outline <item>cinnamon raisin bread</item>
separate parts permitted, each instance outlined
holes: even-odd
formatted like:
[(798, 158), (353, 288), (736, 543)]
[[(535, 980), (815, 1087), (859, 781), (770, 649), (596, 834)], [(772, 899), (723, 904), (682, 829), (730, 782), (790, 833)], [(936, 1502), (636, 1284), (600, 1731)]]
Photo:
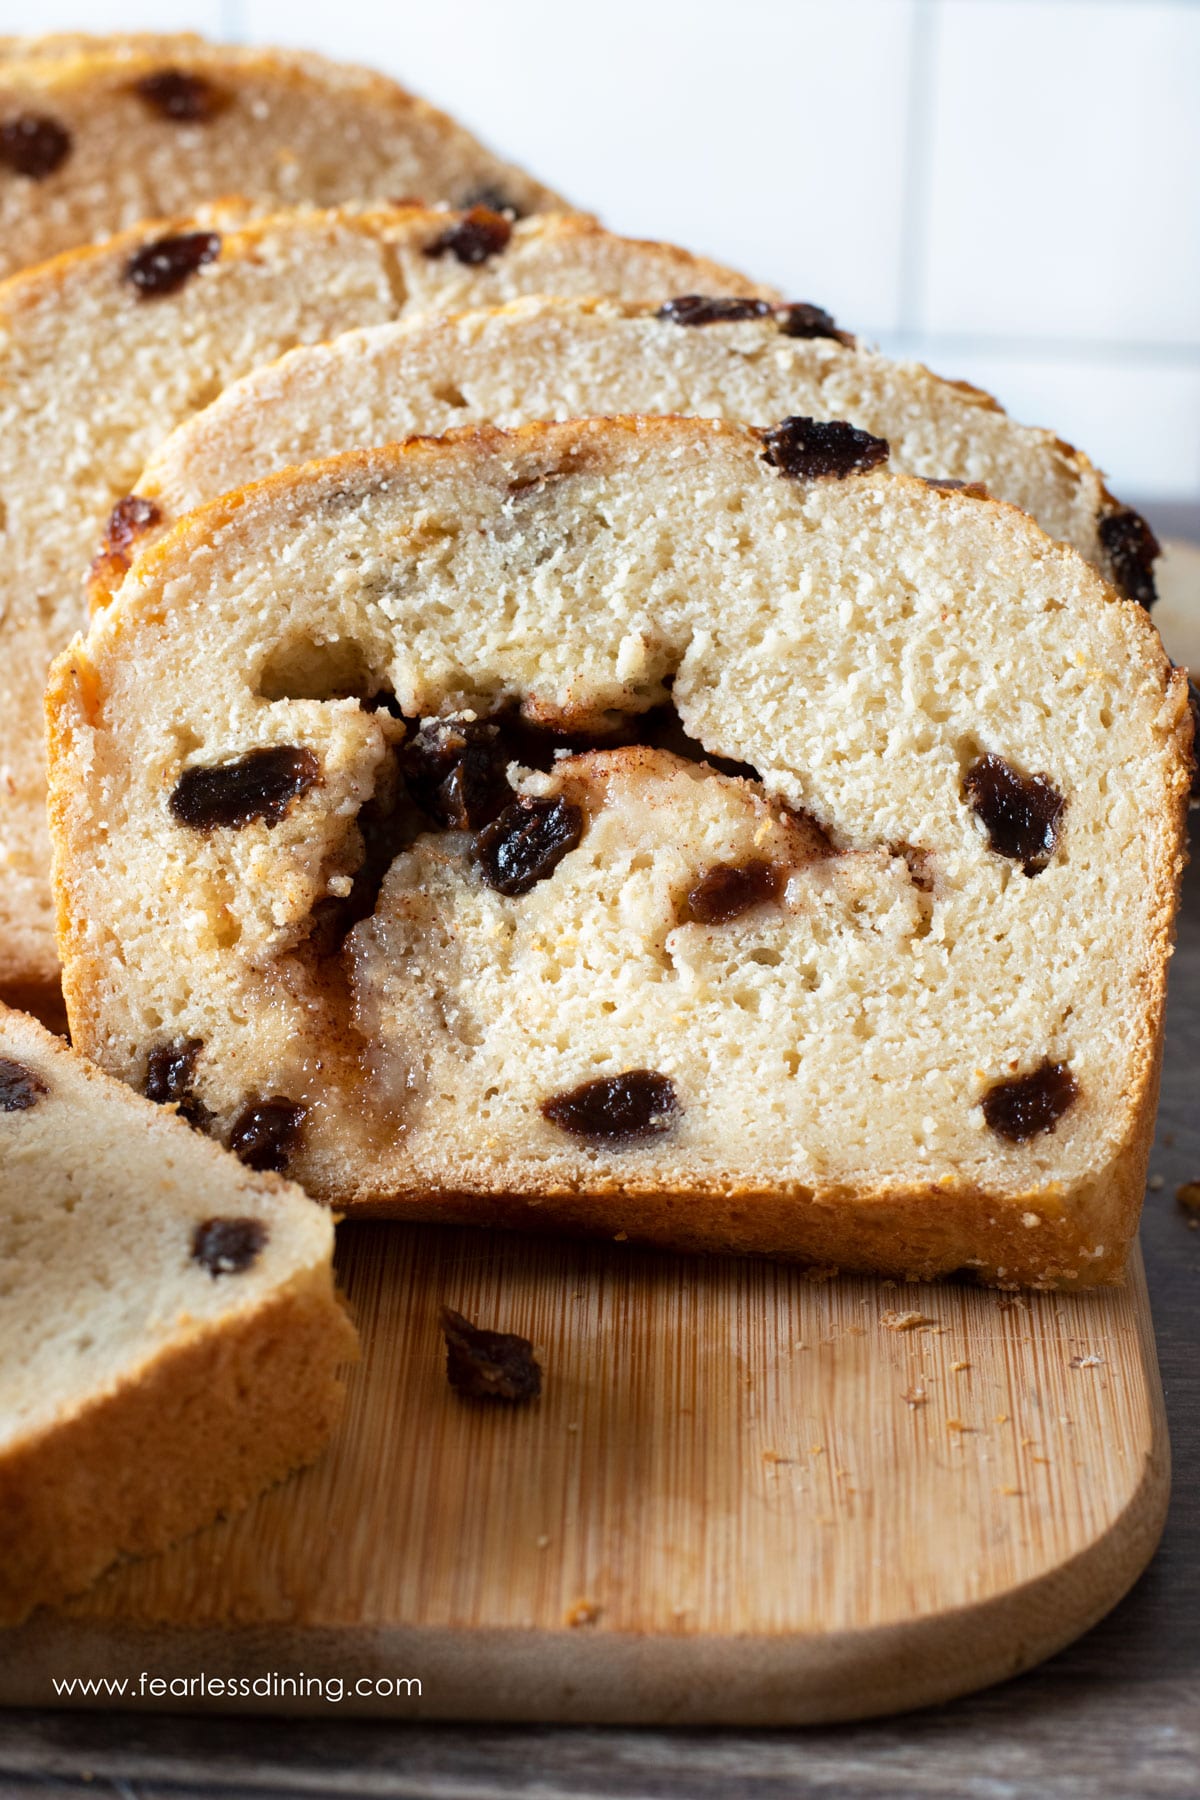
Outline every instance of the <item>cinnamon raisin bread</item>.
[(15, 1624), (38, 1603), (56, 1601), (84, 1587), (118, 1556), (149, 1552), (251, 1500), (259, 1491), (315, 1457), (328, 1437), (342, 1400), (337, 1368), (354, 1354), (354, 1335), (333, 1290), (331, 1216), (274, 1173), (253, 1173), (174, 1116), (190, 1049), (180, 1043), (157, 1061), (152, 1085), (171, 1105), (154, 1107), (90, 1066), (28, 1017), (0, 1009), (0, 1513), (6, 1528), (0, 1568), (0, 1624)]
[(46, 667), (85, 620), (83, 578), (99, 534), (108, 529), (102, 569), (122, 571), (132, 542), (154, 520), (154, 510), (129, 491), (158, 438), (215, 397), (228, 382), (299, 343), (319, 341), (353, 325), (376, 323), (429, 309), (454, 309), (549, 290), (659, 300), (685, 286), (748, 293), (756, 290), (736, 273), (674, 248), (615, 237), (579, 217), (545, 215), (517, 223), (485, 210), (456, 214), (408, 209), (288, 213), (250, 223), (229, 209), (139, 230), (26, 274), (0, 287), (0, 498), (7, 526), (0, 538), (0, 995), (50, 990), (57, 981), (47, 872), (41, 698)]
[[(847, 421), (889, 441), (893, 469), (976, 484), (1029, 512), (1050, 536), (1070, 543), (1118, 585), (1131, 584), (1138, 599), (1153, 576), (1149, 562), (1114, 559), (1109, 543), (1131, 515), (1111, 498), (1090, 460), (1047, 431), (1019, 425), (980, 389), (939, 378), (917, 363), (897, 363), (855, 342), (820, 308), (743, 296), (713, 300), (688, 296), (660, 306), (607, 300), (526, 298), (497, 309), (448, 318), (428, 315), (346, 333), (327, 344), (305, 345), (242, 378), (165, 439), (133, 486), (160, 514), (138, 541), (145, 546), (198, 504), (280, 468), (347, 450), (486, 421), (506, 427), (534, 420), (620, 413), (716, 416), (755, 423), (793, 413)], [(101, 560), (95, 598), (103, 599), (111, 573)]]
[(0, 59), (0, 277), (142, 221), (185, 211), (224, 194), (240, 193), (264, 211), (285, 205), (409, 199), (471, 206), (479, 196), (521, 214), (561, 208), (564, 203), (548, 189), (495, 156), (454, 121), (378, 74), (304, 53), (211, 45), (182, 36), (171, 43), (131, 35), (113, 41), (61, 41), (39, 56), (39, 39), (24, 56), (14, 49)]
[(1189, 760), (1187, 694), (1144, 612), (1016, 509), (889, 471), (885, 443), (844, 423), (791, 419), (769, 430), (666, 417), (484, 429), (334, 458), (275, 476), (193, 512), (146, 558), (54, 670), (48, 701), (60, 937), (72, 1030), (87, 1054), (137, 1087), (165, 1043), (195, 1043), (189, 1090), (220, 1138), (237, 1143), (248, 1110), (274, 1108), (279, 1160), (315, 1194), (358, 1212), (582, 1229), (686, 1247), (760, 1251), (897, 1274), (972, 1269), (991, 1281), (1096, 1283), (1117, 1277), (1136, 1221), (1152, 1124)]

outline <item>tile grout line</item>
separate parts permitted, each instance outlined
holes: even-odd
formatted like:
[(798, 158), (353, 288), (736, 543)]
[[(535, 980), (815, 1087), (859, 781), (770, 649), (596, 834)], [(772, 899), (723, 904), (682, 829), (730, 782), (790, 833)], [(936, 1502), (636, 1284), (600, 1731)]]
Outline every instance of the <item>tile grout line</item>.
[(899, 330), (906, 334), (919, 334), (923, 328), (932, 156), (932, 107), (939, 42), (939, 0), (914, 0), (909, 36), (901, 218), (902, 227), (898, 277)]

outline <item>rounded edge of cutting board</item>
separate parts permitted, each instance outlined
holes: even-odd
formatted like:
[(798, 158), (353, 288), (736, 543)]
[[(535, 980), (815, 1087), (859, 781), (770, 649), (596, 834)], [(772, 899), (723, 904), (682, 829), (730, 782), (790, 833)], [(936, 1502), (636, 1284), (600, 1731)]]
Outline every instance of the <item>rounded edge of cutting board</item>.
[[(335, 1709), (343, 1716), (594, 1724), (780, 1727), (845, 1722), (913, 1710), (951, 1700), (1025, 1672), (1089, 1630), (1125, 1596), (1154, 1554), (1165, 1522), (1170, 1486), (1169, 1441), (1140, 1257), (1129, 1274), (1141, 1294), (1136, 1314), (1150, 1438), (1128, 1501), (1109, 1526), (1070, 1558), (981, 1601), (859, 1630), (731, 1635), (608, 1631), (600, 1621), (547, 1630), (386, 1626), (345, 1629), (300, 1624), (181, 1628), (40, 1612), (5, 1642), (7, 1668), (0, 1680), (0, 1703), (98, 1705), (100, 1701), (54, 1698), (50, 1677), (71, 1669), (151, 1669), (169, 1681), (208, 1668), (252, 1678), (270, 1667), (336, 1671), (349, 1690), (358, 1678), (418, 1676), (422, 1694), (347, 1696)], [(313, 1704), (278, 1694), (264, 1700), (167, 1697), (165, 1710), (308, 1714)], [(155, 1701), (134, 1693), (119, 1704), (153, 1710)]]

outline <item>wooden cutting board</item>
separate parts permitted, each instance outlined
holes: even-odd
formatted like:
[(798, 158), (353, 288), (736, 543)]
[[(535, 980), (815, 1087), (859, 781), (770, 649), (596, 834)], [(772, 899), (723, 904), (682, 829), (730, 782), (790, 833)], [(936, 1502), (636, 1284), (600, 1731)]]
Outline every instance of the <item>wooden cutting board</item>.
[[(118, 1569), (81, 1600), (0, 1639), (0, 1699), (55, 1705), (52, 1677), (224, 1676), (341, 1678), (344, 1701), (279, 1690), (239, 1700), (101, 1696), (89, 1704), (507, 1719), (787, 1724), (861, 1717), (941, 1700), (1023, 1670), (1082, 1632), (1115, 1603), (1147, 1563), (1162, 1528), (1169, 1484), (1165, 1424), (1140, 1257), (1124, 1289), (1074, 1298), (848, 1279), (822, 1283), (765, 1262), (703, 1261), (466, 1231), (360, 1225), (341, 1228), (340, 1268), (365, 1340), (341, 1431), (323, 1462), (165, 1556)], [(527, 1333), (542, 1350), (544, 1396), (524, 1409), (460, 1401), (447, 1387), (436, 1313), (445, 1301), (481, 1324)], [(422, 1690), (353, 1697), (352, 1682), (415, 1677)]]

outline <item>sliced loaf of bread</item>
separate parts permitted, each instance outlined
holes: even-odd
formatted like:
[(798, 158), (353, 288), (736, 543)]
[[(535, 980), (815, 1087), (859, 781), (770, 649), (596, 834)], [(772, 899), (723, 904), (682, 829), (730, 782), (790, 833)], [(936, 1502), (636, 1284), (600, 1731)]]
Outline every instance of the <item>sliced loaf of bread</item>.
[(0, 276), (131, 227), (139, 220), (180, 213), (227, 194), (240, 194), (263, 211), (290, 205), (407, 199), (469, 207), (481, 198), (521, 214), (563, 208), (562, 199), (494, 155), (451, 119), (375, 72), (327, 61), (313, 54), (212, 45), (184, 36), (173, 39), (131, 34), (111, 42), (81, 38), (33, 40), (23, 54), (17, 41), (0, 59)]
[(317, 1195), (360, 1212), (592, 1230), (663, 1244), (756, 1251), (905, 1275), (972, 1269), (991, 1281), (1093, 1283), (1118, 1277), (1138, 1214), (1155, 1104), (1163, 1002), (1190, 769), (1187, 694), (1145, 613), (1016, 509), (889, 471), (885, 443), (844, 423), (793, 419), (769, 430), (666, 417), (481, 430), (343, 456), (271, 477), (188, 516), (134, 571), (56, 669), (49, 696), (51, 796), (65, 990), (75, 1039), (111, 1072), (139, 1087), (165, 1044), (195, 1044), (188, 1093), (232, 1146), (269, 1119), (274, 1158)]
[[(1030, 513), (1051, 537), (1070, 543), (1129, 596), (1148, 604), (1153, 597), (1153, 539), (1143, 522), (1113, 499), (1090, 460), (1047, 430), (1021, 426), (977, 387), (941, 379), (919, 364), (893, 362), (841, 332), (823, 308), (743, 296), (709, 299), (686, 295), (659, 306), (627, 301), (533, 297), (454, 317), (423, 316), (347, 332), (329, 343), (302, 346), (239, 380), (164, 439), (133, 487), (160, 515), (138, 542), (146, 545), (192, 508), (276, 470), (346, 450), (487, 422), (503, 426), (608, 413), (698, 415), (761, 423), (792, 413), (846, 421), (888, 441), (894, 470), (977, 485)], [(100, 563), (99, 599), (109, 570)]]
[(736, 273), (672, 247), (619, 238), (578, 217), (546, 215), (516, 223), (488, 210), (460, 214), (405, 208), (370, 211), (295, 212), (247, 223), (237, 210), (145, 228), (30, 272), (0, 287), (0, 497), (6, 528), (0, 539), (0, 958), (0, 996), (28, 998), (57, 984), (47, 873), (41, 695), (46, 668), (85, 619), (84, 576), (99, 535), (108, 532), (101, 568), (107, 580), (124, 569), (130, 547), (156, 515), (129, 491), (157, 441), (239, 376), (298, 344), (319, 341), (352, 326), (551, 291), (658, 301), (686, 286), (750, 294), (756, 289)]
[(261, 1490), (319, 1454), (331, 1431), (343, 1396), (338, 1369), (355, 1355), (355, 1337), (333, 1288), (331, 1215), (273, 1173), (253, 1173), (174, 1116), (186, 1045), (159, 1061), (151, 1088), (170, 1106), (156, 1107), (98, 1071), (24, 1015), (0, 1009), (0, 1514), (6, 1529), (0, 1568), (0, 1626), (16, 1623), (39, 1603), (57, 1601), (83, 1588), (119, 1556), (151, 1552), (253, 1499)]

